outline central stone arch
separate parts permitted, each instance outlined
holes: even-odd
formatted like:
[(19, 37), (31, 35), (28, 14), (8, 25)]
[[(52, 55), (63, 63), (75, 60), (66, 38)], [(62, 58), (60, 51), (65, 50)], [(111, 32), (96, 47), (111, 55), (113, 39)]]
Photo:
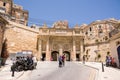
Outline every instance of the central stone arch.
[(59, 54), (59, 52), (57, 51), (52, 51), (51, 54), (52, 61), (57, 61)]
[(66, 61), (70, 61), (70, 56), (71, 58), (70, 53), (69, 51), (65, 51), (62, 53), (66, 55), (65, 56)]

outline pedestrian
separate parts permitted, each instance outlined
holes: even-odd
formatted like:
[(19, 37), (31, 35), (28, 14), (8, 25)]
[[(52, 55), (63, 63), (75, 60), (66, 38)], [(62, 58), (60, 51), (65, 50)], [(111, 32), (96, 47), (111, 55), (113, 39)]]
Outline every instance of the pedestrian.
[(106, 65), (108, 68), (109, 64), (108, 55), (107, 57), (106, 55)]
[(59, 59), (59, 67), (62, 67), (62, 56), (60, 54), (58, 61)]
[(62, 63), (64, 67), (65, 65), (65, 54), (63, 54), (62, 57)]
[(36, 69), (37, 63), (37, 58), (34, 56), (32, 56), (33, 64), (34, 62), (34, 66)]
[(110, 55), (109, 54), (108, 59), (109, 66), (111, 66), (111, 60), (112, 62), (111, 58), (112, 59)]
[(111, 66), (111, 57), (112, 56), (108, 55), (106, 57), (106, 64), (107, 68), (109, 66)]
[(117, 66), (114, 56), (111, 60), (111, 64), (113, 68), (114, 66), (116, 68)]
[(85, 55), (83, 55), (83, 64), (85, 64)]
[(53, 58), (51, 56), (50, 61), (53, 61)]

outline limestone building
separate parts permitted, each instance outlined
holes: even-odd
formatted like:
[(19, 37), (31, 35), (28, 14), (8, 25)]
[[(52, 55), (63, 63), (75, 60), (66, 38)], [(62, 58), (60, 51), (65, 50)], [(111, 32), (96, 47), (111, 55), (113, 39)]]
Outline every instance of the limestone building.
[[(6, 26), (5, 35), (4, 37), (7, 38), (8, 42), (8, 49), (7, 49), (10, 54), (13, 54), (22, 51), (32, 51), (37, 56), (38, 60), (41, 60), (41, 58), (44, 60), (51, 60), (55, 61), (57, 60), (59, 55), (65, 54), (66, 56), (66, 60), (69, 61), (76, 61), (82, 60), (83, 55), (87, 56), (86, 57), (86, 61), (105, 61), (105, 60), (107, 53), (109, 53), (113, 54), (113, 52), (111, 50), (111, 44), (113, 44), (115, 39), (112, 37), (114, 36), (109, 33), (117, 28), (119, 28), (115, 26), (119, 23), (119, 20), (113, 19), (114, 18), (103, 20), (97, 20), (87, 25), (87, 24), (78, 25), (74, 26), (71, 28), (68, 23), (67, 21), (58, 21), (53, 24), (53, 26), (48, 27), (47, 24), (44, 24), (44, 26), (34, 26), (31, 28), (27, 26), (26, 26), (28, 22), (28, 11), (24, 10), (22, 6), (14, 4), (13, 1), (14, 0), (0, 0), (0, 15), (1, 15), (5, 18), (6, 18), (9, 24)], [(119, 38), (119, 34), (115, 37)], [(119, 60), (118, 57), (117, 60)]]
[(119, 23), (117, 22), (119, 21), (112, 18), (111, 19), (101, 20), (97, 20), (93, 22), (88, 25), (83, 25), (83, 27), (81, 25), (82, 30), (83, 28), (84, 35), (85, 36), (84, 39), (84, 44), (85, 48), (84, 55), (86, 55), (88, 61), (105, 61), (105, 58), (107, 54), (108, 53), (110, 52), (110, 48), (109, 41), (110, 38), (109, 33), (115, 28), (115, 24)]
[(53, 24), (53, 26), (49, 27), (45, 23), (44, 26), (34, 26), (34, 28), (29, 28), (31, 27), (21, 25), (11, 21), (7, 21), (9, 22), (9, 25), (6, 26), (8, 27), (5, 33), (5, 37), (7, 38), (8, 42), (8, 49), (9, 53), (14, 53), (22, 51), (31, 51), (35, 54), (37, 55), (38, 60), (41, 60), (41, 58), (45, 60), (51, 60), (55, 61), (57, 60), (59, 55), (66, 54), (66, 60), (69, 61), (76, 61), (82, 60), (83, 55), (87, 56), (86, 57), (86, 61), (105, 61), (106, 56), (108, 52), (112, 52), (110, 50), (110, 37), (109, 33), (113, 30), (115, 29), (115, 23), (116, 25), (119, 21), (120, 20), (110, 19), (106, 19), (108, 20), (95, 21), (93, 22), (88, 25), (84, 24), (79, 26), (80, 25), (77, 25), (72, 28), (70, 28), (68, 22), (66, 21), (58, 21)]
[(22, 6), (18, 5), (13, 3), (13, 0), (0, 0), (0, 15), (4, 16), (6, 19), (11, 20), (15, 22), (20, 24), (27, 25), (28, 23), (28, 16), (29, 14), (27, 10), (24, 10)]
[(116, 28), (110, 32), (110, 52), (112, 57), (114, 58), (115, 62), (117, 62), (117, 64), (119, 67), (120, 69), (120, 22), (119, 20), (118, 24), (115, 25)]
[(52, 59), (53, 61), (57, 61), (59, 55), (63, 55), (64, 54), (66, 55), (66, 59), (67, 61), (71, 61), (71, 60), (73, 61), (82, 59), (81, 57), (83, 54), (83, 41), (84, 37), (81, 29), (79, 28), (81, 27), (75, 26), (74, 28), (70, 28), (68, 25), (68, 22), (64, 21), (57, 21), (59, 22), (55, 22), (51, 28), (47, 27), (47, 25), (45, 25), (40, 28), (39, 29), (39, 33), (38, 38), (39, 42), (38, 46), (39, 44), (39, 53), (40, 57), (45, 58), (43, 59), (48, 60)]

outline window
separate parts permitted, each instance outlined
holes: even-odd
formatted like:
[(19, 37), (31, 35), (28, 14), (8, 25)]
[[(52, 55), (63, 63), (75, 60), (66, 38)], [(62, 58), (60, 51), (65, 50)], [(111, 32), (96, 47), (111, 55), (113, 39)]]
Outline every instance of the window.
[(99, 29), (101, 29), (101, 25), (99, 25)]
[(87, 35), (88, 33), (89, 32), (84, 33)]
[(3, 6), (6, 6), (6, 3), (4, 1)]
[(99, 33), (103, 33), (103, 30), (101, 29), (99, 29)]
[(92, 28), (90, 26), (90, 31), (92, 31)]

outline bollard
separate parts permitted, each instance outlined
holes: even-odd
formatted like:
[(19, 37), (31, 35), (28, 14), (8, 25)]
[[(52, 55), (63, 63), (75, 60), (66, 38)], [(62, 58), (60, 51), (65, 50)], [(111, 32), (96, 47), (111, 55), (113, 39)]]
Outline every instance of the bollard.
[(85, 55), (83, 55), (83, 64), (85, 64)]
[(104, 66), (102, 61), (102, 72), (104, 72)]

